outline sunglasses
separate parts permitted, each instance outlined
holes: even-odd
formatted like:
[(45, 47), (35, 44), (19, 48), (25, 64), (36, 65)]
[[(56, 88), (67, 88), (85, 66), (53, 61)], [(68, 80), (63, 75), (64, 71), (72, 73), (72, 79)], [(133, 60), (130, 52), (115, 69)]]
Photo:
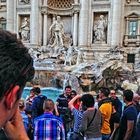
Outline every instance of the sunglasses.
[(111, 92), (110, 94), (115, 95), (116, 93), (115, 92)]

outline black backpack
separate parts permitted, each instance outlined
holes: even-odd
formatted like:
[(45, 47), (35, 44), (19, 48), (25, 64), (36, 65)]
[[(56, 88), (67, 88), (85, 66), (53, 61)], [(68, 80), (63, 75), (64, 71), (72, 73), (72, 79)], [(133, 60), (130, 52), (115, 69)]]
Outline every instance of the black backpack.
[(44, 101), (48, 98), (47, 97), (43, 95), (40, 95), (35, 98), (38, 98), (37, 101), (38, 99), (37, 104), (37, 112), (38, 116), (42, 115), (44, 113), (43, 106)]

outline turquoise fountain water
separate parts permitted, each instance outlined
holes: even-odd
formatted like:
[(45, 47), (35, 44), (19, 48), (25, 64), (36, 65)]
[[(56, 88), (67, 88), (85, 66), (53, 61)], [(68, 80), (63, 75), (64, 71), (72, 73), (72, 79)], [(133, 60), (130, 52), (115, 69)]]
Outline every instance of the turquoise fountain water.
[[(57, 98), (61, 93), (62, 95), (63, 90), (62, 89), (52, 88), (54, 87), (49, 87), (47, 88), (41, 88), (41, 91), (43, 95), (47, 96), (47, 98), (51, 99), (55, 102)], [(29, 88), (25, 87), (23, 91), (22, 98), (26, 99), (29, 95), (30, 91), (32, 87), (27, 87)]]

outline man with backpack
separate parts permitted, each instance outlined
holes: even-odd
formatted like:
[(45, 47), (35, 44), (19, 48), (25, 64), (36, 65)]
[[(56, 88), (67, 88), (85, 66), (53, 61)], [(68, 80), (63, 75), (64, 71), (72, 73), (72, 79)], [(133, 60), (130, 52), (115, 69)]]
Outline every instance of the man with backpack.
[(33, 119), (43, 114), (44, 113), (43, 109), (43, 105), (44, 101), (48, 98), (47, 97), (41, 94), (41, 91), (39, 87), (35, 87), (34, 90), (34, 91), (37, 96), (33, 99), (32, 106), (32, 119), (35, 120)]

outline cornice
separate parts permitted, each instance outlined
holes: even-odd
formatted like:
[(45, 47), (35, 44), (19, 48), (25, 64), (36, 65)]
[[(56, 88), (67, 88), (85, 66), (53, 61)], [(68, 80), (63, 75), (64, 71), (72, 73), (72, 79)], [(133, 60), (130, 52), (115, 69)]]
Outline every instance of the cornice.
[(104, 8), (110, 8), (111, 6), (111, 2), (109, 1), (104, 1), (106, 2), (101, 1), (97, 2), (95, 0), (92, 4), (92, 8), (94, 9), (98, 9), (99, 7), (99, 9)]
[(71, 15), (75, 12), (78, 12), (80, 10), (79, 5), (73, 5), (71, 8), (63, 9), (52, 8), (47, 6), (41, 6), (41, 13), (43, 14), (47, 14), (60, 15), (60, 16), (63, 15)]
[(17, 8), (17, 12), (31, 12), (31, 6), (23, 6), (25, 7), (21, 6), (23, 7), (19, 6)]

